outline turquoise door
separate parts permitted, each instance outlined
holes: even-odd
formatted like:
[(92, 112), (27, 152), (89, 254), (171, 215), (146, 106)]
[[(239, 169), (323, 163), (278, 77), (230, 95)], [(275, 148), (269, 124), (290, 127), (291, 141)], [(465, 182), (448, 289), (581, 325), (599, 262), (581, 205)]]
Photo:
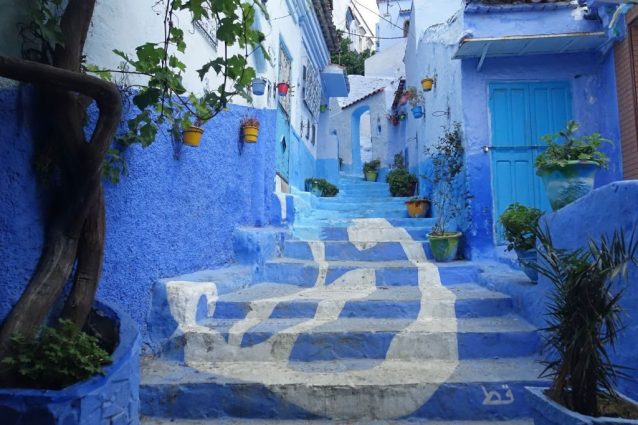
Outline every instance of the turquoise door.
[[(545, 147), (542, 136), (560, 131), (572, 117), (570, 84), (566, 82), (535, 82), (533, 83), (490, 83), (490, 103), (492, 136), (491, 147), (495, 224), (503, 211), (512, 203), (517, 202), (527, 206), (539, 208), (545, 211), (550, 211), (550, 206), (544, 191), (542, 180), (535, 174), (534, 161), (536, 157)], [(498, 243), (502, 241), (502, 233), (500, 226), (496, 226)]]

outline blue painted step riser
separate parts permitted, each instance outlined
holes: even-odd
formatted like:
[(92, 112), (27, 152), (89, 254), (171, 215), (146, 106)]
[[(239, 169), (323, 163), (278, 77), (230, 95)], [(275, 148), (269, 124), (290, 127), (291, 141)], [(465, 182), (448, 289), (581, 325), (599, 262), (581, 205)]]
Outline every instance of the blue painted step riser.
[[(293, 284), (305, 287), (315, 286), (318, 274), (318, 266), (293, 263), (266, 263), (260, 277), (262, 281)], [(416, 267), (389, 267), (376, 269), (376, 280), (377, 286), (418, 286), (418, 271)], [(439, 273), (442, 284), (447, 285), (452, 285), (472, 282), (476, 278), (477, 270), (471, 266), (458, 266), (454, 267), (439, 267)], [(329, 285), (348, 272), (362, 268), (358, 266), (330, 266), (326, 278), (326, 284)]]
[(344, 218), (349, 219), (372, 218), (401, 219), (410, 219), (405, 210), (399, 211), (369, 211), (365, 210), (359, 211), (341, 211), (337, 212), (329, 210), (322, 210), (316, 209), (306, 218), (313, 219), (323, 219)]
[[(341, 311), (340, 318), (373, 318), (402, 319), (417, 318), (421, 305), (419, 300), (358, 300), (347, 302)], [(512, 300), (508, 298), (489, 298), (487, 299), (465, 299), (457, 300), (455, 306), (455, 317), (464, 318), (493, 317), (505, 315), (512, 312)], [(270, 315), (270, 319), (314, 318), (317, 310), (318, 301), (292, 301), (279, 303)], [(245, 319), (247, 315), (252, 309), (250, 302), (232, 302), (218, 301), (212, 318), (218, 319), (239, 320)]]
[[(333, 261), (407, 261), (408, 258), (402, 245), (398, 242), (385, 242), (379, 243), (367, 249), (360, 250), (352, 243), (345, 243), (325, 242), (325, 260)], [(306, 260), (314, 260), (312, 252), (308, 243), (294, 241), (296, 242), (286, 242), (284, 250), (284, 257)], [(429, 249), (429, 244), (425, 241), (422, 245), (427, 253)]]
[[(189, 419), (203, 419), (231, 417), (253, 419), (304, 420), (310, 421), (322, 418), (287, 401), (279, 394), (307, 393), (323, 399), (338, 400), (351, 398), (353, 390), (350, 386), (342, 386), (311, 388), (302, 384), (285, 385), (269, 388), (261, 384), (237, 382), (223, 384), (207, 383), (199, 384), (151, 386), (142, 385), (140, 389), (141, 409), (142, 415)], [(445, 383), (440, 385), (432, 397), (413, 413), (406, 416), (405, 419), (460, 421), (495, 421), (531, 417), (531, 412), (525, 400), (525, 386), (542, 386), (544, 381), (510, 381), (506, 382)], [(366, 393), (359, 397), (369, 400), (384, 400), (393, 398), (405, 390), (406, 394), (413, 394), (415, 389), (422, 388), (427, 394), (430, 385), (414, 385), (361, 388)], [(379, 418), (342, 417), (336, 420), (366, 419), (371, 420)], [(487, 401), (490, 394), (498, 394), (500, 400), (494, 395)]]
[[(349, 332), (347, 333), (311, 333), (299, 335), (290, 356), (289, 360), (302, 362), (325, 361), (345, 359), (385, 359), (390, 345), (398, 332)], [(536, 332), (495, 332), (491, 333), (457, 333), (459, 359), (482, 359), (523, 357), (537, 354), (540, 348), (540, 340)], [(410, 341), (409, 345), (411, 349), (409, 353), (397, 353), (394, 359), (409, 360), (448, 359), (453, 354), (443, 350), (451, 335), (444, 333), (435, 333), (429, 334), (415, 333), (401, 338)], [(246, 333), (242, 346), (252, 346), (252, 341), (261, 342), (271, 336)]]

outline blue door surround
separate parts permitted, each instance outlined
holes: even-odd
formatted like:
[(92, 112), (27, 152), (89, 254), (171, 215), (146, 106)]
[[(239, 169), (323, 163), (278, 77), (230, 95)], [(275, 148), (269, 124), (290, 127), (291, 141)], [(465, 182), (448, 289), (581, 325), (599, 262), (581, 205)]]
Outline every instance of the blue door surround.
[[(498, 217), (511, 203), (518, 202), (524, 205), (550, 211), (549, 204), (540, 178), (535, 174), (534, 161), (537, 155), (544, 150), (545, 143), (540, 139), (543, 135), (556, 133), (565, 127), (566, 122), (572, 117), (571, 88), (569, 82), (494, 82), (489, 85), (491, 121), (491, 155), (494, 223), (498, 223)], [(497, 244), (502, 241), (501, 232), (497, 227), (495, 236)]]

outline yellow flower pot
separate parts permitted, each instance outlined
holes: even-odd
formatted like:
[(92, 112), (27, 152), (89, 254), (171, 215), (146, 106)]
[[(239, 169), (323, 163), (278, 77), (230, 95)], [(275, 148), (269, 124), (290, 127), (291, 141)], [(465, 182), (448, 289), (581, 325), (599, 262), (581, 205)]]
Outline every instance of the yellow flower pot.
[(198, 147), (200, 144), (203, 132), (204, 132), (202, 128), (194, 126), (190, 126), (185, 130), (183, 132), (183, 144), (194, 147)]
[(434, 80), (430, 78), (426, 78), (421, 81), (422, 89), (425, 91), (431, 91), (433, 87), (434, 83)]
[(406, 201), (405, 203), (409, 217), (414, 218), (422, 218), (426, 217), (428, 211), (431, 203), (427, 200), (417, 200), (415, 201)]
[(244, 126), (243, 129), (243, 133), (244, 141), (247, 143), (256, 143), (258, 138), (259, 129), (258, 127), (250, 126)]

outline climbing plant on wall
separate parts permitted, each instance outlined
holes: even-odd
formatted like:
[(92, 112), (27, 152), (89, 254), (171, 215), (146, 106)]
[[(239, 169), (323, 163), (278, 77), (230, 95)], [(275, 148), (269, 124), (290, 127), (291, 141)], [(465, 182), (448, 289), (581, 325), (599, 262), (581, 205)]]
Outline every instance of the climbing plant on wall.
[[(263, 7), (259, 1), (225, 0), (158, 0), (153, 10), (162, 9), (165, 30), (155, 40), (144, 43), (131, 52), (114, 51), (123, 61), (121, 68), (110, 70), (85, 63), (85, 43), (97, 0), (30, 0), (26, 23), (22, 25), (23, 58), (0, 57), (0, 76), (33, 85), (41, 127), (36, 129), (34, 140), (40, 170), (48, 175), (45, 229), (45, 238), (40, 259), (23, 294), (5, 320), (0, 331), (0, 357), (6, 352), (11, 335), (33, 336), (62, 294), (66, 282), (71, 278), (72, 288), (65, 300), (61, 316), (82, 328), (92, 305), (100, 276), (104, 248), (105, 220), (102, 174), (105, 170), (111, 178), (117, 179), (120, 169), (115, 164), (121, 160), (120, 149), (133, 143), (148, 145), (154, 141), (161, 127), (176, 131), (194, 121), (206, 121), (221, 112), (235, 95), (247, 96), (247, 87), (256, 73), (248, 64), (250, 53), (261, 48), (262, 32), (252, 30), (256, 7)], [(181, 59), (186, 52), (185, 25), (191, 26), (189, 19), (177, 19), (178, 14), (190, 15), (194, 24), (203, 19), (214, 22), (222, 53), (197, 71), (201, 80), (214, 73), (222, 80), (219, 86), (202, 94), (188, 93), (182, 81), (187, 67)], [(114, 149), (113, 142), (122, 119), (122, 93), (130, 94), (138, 112), (125, 124), (126, 131), (118, 136)], [(134, 91), (127, 91), (115, 84), (118, 75), (136, 76)], [(92, 103), (99, 109), (96, 124), (87, 131), (86, 125)]]

